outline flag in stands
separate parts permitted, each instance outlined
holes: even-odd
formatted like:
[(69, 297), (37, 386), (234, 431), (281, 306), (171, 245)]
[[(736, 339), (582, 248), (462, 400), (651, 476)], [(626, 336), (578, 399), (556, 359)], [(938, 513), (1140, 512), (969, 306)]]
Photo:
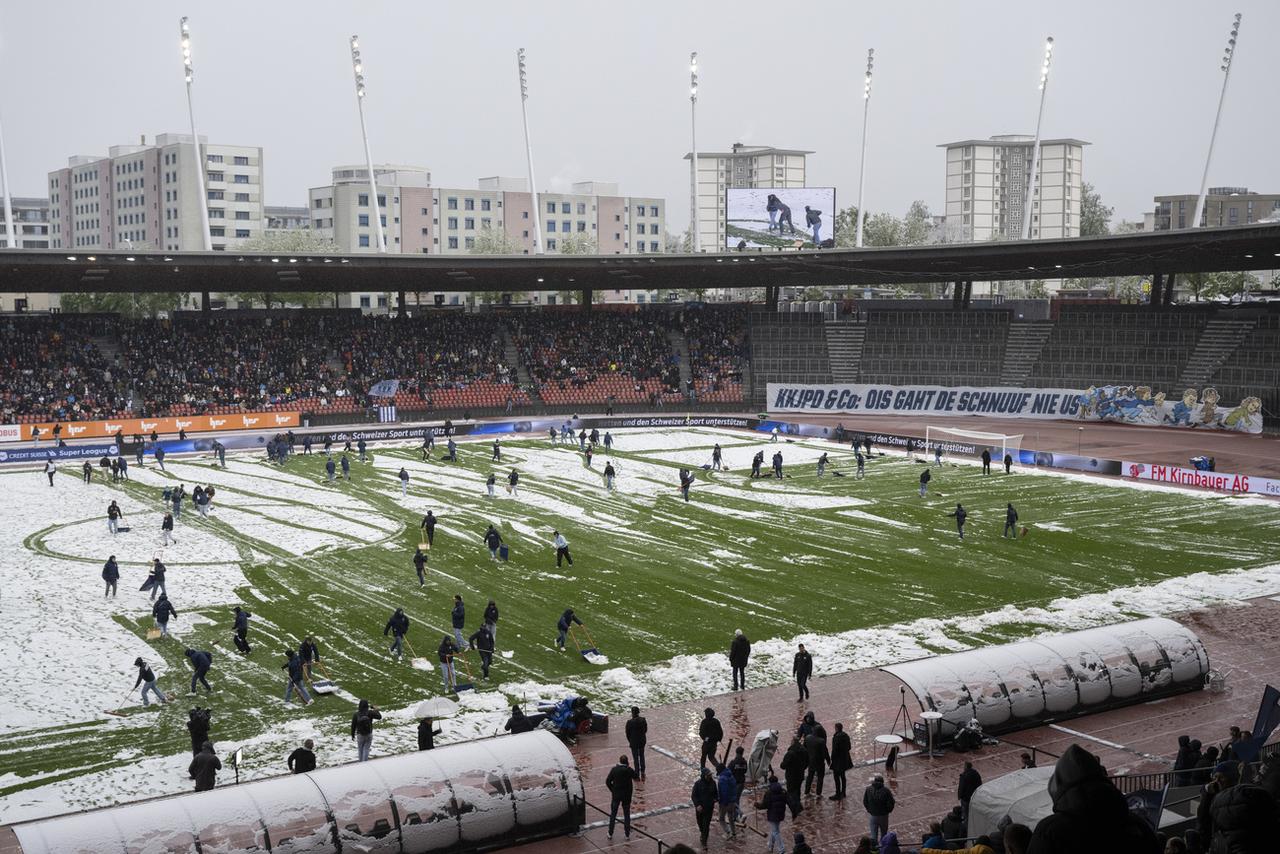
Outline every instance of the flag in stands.
[(390, 379), (381, 381), (373, 385), (369, 390), (369, 395), (373, 397), (394, 397), (398, 391), (400, 381), (397, 379)]
[(378, 405), (379, 422), (383, 423), (394, 422), (397, 420), (396, 409), (395, 405)]

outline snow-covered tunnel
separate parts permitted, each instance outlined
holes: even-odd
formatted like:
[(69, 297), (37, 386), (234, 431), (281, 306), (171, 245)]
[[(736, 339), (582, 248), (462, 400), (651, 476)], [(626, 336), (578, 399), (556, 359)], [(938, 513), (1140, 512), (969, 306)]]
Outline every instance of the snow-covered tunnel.
[(911, 661), (881, 668), (901, 680), (916, 696), (921, 710), (942, 713), (938, 734), (944, 741), (975, 718), (986, 732), (1006, 732), (1128, 704), (1142, 702), (1202, 687), (1210, 664), (1204, 645), (1192, 630), (1168, 618), (1149, 618), (1113, 625)]
[(551, 733), (541, 731), (490, 739), (318, 770), (311, 773), (225, 786), (207, 792), (178, 795), (0, 827), (0, 854), (132, 854), (136, 852), (366, 852), (412, 854), (479, 849), (573, 832), (585, 819), (583, 782), (569, 750)]

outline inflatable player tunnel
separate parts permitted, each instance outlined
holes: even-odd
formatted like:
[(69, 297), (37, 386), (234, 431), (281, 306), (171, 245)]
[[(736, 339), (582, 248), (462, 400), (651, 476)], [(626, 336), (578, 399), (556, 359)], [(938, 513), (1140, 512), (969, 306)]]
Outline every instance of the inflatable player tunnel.
[(881, 668), (901, 680), (917, 699), (921, 711), (936, 711), (943, 715), (937, 735), (944, 742), (975, 718), (987, 733), (1007, 732), (1202, 688), (1209, 668), (1208, 654), (1197, 635), (1172, 619), (1150, 618), (1120, 624), (911, 661)]
[(0, 827), (0, 854), (125, 854), (129, 852), (367, 852), (410, 854), (482, 850), (576, 831), (585, 818), (583, 782), (569, 750), (553, 734), (541, 731), (474, 742), (235, 785), (223, 785), (211, 791), (178, 795)]

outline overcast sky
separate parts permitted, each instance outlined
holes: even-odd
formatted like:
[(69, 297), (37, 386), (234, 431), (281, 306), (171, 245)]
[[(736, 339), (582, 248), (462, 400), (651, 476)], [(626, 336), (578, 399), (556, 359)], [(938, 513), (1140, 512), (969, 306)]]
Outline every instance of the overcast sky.
[(728, 148), (733, 142), (811, 149), (809, 184), (836, 187), (840, 207), (855, 202), (866, 48), (877, 50), (868, 153), (867, 209), (901, 214), (917, 197), (942, 212), (945, 159), (937, 144), (964, 138), (1034, 131), (1044, 36), (1057, 41), (1043, 134), (1087, 139), (1083, 173), (1121, 217), (1139, 219), (1157, 193), (1196, 193), (1222, 76), (1218, 65), (1235, 10), (1245, 14), (1210, 183), (1280, 193), (1279, 1), (1275, 0), (1083, 0), (1049, 3), (830, 0), (823, 2), (553, 0), (470, 2), (312, 2), (200, 3), (62, 0), (6, 5), (0, 16), (0, 103), (9, 173), (15, 195), (46, 195), (46, 175), (73, 154), (105, 154), (108, 146), (187, 128), (177, 20), (185, 12), (193, 24), (197, 126), (211, 141), (264, 146), (267, 203), (305, 205), (307, 188), (327, 183), (331, 165), (363, 161), (347, 39), (360, 34), (368, 82), (367, 117), (375, 161), (428, 165), (438, 186), (473, 187), (478, 176), (526, 175), (514, 54), (517, 47), (528, 48), (531, 128), (540, 187), (559, 190), (580, 179), (618, 180), (623, 193), (667, 197), (672, 232), (688, 223), (688, 52), (699, 51), (701, 71), (697, 137), (703, 150)]

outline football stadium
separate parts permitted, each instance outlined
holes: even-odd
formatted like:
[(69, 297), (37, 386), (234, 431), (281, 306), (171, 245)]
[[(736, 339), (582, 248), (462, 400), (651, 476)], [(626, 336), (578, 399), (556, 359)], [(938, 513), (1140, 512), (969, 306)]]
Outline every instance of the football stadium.
[[(860, 186), (734, 182), (735, 155), (703, 176), (696, 147), (682, 173), (693, 211), (684, 244), (647, 252), (646, 203), (611, 191), (538, 192), (526, 113), (527, 183), (453, 191), (372, 158), (310, 195), (298, 234), (236, 244), (222, 221), (241, 182), (262, 190), (263, 155), (218, 154), (194, 131), (192, 18), (179, 25), (191, 130), (49, 171), (46, 230), (29, 246), (6, 226), (0, 279), (0, 854), (24, 852), (830, 852), (1270, 852), (1280, 834), (1280, 199), (1202, 191), (1190, 226), (1081, 232), (1081, 200), (1048, 183), (1071, 139), (990, 142), (1015, 204), (979, 229), (966, 189), (983, 185), (964, 143), (948, 161), (946, 235), (962, 216), (968, 238), (877, 243)], [(498, 251), (448, 251), (455, 213), (506, 217)], [(348, 40), (362, 132), (366, 111), (363, 42)], [(614, 209), (640, 250), (604, 248)], [(5, 177), (5, 223), (27, 223), (11, 194)], [(521, 108), (537, 109), (518, 53)], [(568, 250), (583, 216), (596, 244)], [(1221, 75), (1229, 73), (1242, 18), (1236, 14)], [(1043, 94), (1056, 48), (1044, 41)], [(231, 218), (266, 229), (267, 214)], [(696, 112), (700, 65), (689, 69)]]

